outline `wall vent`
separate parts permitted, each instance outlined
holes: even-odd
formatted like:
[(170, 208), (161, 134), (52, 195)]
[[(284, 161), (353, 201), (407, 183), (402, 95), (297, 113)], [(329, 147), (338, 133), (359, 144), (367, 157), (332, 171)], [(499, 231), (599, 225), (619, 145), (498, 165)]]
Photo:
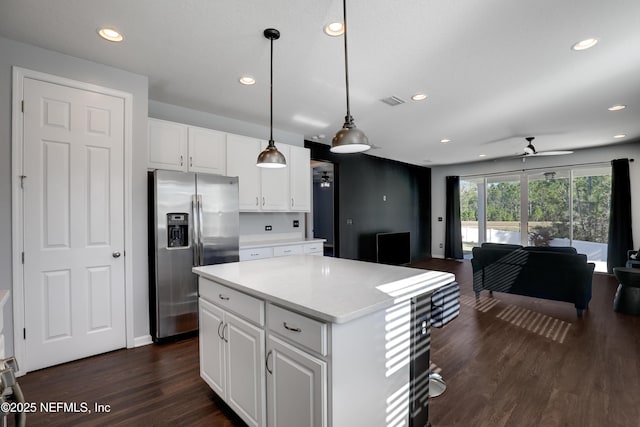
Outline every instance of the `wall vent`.
[(407, 102), (400, 98), (395, 96), (391, 96), (383, 99), (381, 99), (381, 101), (391, 106), (396, 106), (404, 103)]

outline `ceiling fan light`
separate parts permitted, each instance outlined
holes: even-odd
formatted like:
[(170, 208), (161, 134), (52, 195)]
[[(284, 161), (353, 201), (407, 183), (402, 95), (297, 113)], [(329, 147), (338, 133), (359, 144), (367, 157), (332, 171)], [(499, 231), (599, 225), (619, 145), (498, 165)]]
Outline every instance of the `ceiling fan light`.
[(524, 152), (527, 154), (536, 154), (536, 152), (535, 147), (531, 144), (533, 143), (529, 143), (524, 149)]

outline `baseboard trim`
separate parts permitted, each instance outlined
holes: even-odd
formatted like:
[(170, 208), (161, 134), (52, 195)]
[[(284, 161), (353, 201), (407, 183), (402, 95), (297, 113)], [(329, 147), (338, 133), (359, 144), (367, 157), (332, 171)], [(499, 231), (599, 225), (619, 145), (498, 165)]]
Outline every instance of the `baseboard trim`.
[(142, 336), (138, 337), (135, 337), (134, 340), (133, 347), (139, 347), (151, 344), (153, 343), (152, 338), (150, 334)]

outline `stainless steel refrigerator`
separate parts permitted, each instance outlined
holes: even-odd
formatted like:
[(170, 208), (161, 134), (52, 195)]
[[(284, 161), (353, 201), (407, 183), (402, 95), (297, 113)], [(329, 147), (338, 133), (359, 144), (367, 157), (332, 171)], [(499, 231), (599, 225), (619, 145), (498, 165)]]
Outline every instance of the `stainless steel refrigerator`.
[(190, 270), (195, 266), (239, 261), (239, 215), (238, 178), (199, 173), (189, 173), (160, 170), (149, 172), (148, 204), (149, 208), (150, 320), (152, 336), (155, 342), (198, 330), (198, 295), (197, 276)]

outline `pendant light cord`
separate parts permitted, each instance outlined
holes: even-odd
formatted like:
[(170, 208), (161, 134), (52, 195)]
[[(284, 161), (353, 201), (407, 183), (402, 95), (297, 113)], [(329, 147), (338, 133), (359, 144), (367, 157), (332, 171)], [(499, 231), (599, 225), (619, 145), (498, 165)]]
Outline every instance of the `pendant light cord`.
[(268, 145), (273, 146), (274, 145), (273, 136), (273, 36), (270, 40), (271, 49), (270, 70), (270, 139)]
[(347, 21), (346, 0), (343, 0), (343, 21), (344, 29), (343, 33), (344, 41), (345, 63), (345, 70), (346, 92), (346, 102), (347, 112), (346, 123), (351, 121), (350, 107), (349, 96), (349, 78), (348, 65), (347, 30)]

